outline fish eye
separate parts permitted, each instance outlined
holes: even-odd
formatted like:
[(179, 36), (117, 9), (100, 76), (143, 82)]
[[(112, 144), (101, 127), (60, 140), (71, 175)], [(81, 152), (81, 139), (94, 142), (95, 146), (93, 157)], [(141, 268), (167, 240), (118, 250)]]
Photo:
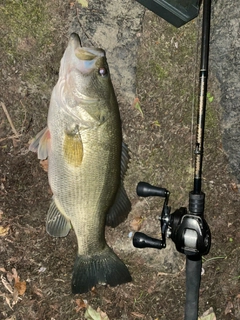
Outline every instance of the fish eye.
[(108, 71), (107, 68), (103, 67), (102, 67), (98, 69), (98, 74), (103, 77), (104, 77), (108, 75)]

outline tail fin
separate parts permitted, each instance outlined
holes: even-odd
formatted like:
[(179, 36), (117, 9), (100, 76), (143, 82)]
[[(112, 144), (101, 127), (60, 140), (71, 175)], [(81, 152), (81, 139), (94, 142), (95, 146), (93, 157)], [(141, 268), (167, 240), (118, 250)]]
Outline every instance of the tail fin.
[(108, 284), (111, 286), (116, 286), (116, 285), (128, 282), (132, 280), (131, 276), (126, 266), (107, 245), (104, 250), (98, 254), (92, 255), (93, 256), (78, 255), (75, 262), (73, 271), (72, 282), (72, 292), (75, 294), (88, 292), (91, 288), (97, 284)]

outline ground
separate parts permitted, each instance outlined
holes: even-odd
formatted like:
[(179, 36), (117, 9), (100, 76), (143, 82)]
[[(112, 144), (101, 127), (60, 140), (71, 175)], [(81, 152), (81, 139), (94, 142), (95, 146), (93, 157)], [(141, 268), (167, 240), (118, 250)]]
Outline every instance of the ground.
[[(160, 237), (158, 217), (163, 204), (161, 200), (138, 198), (135, 191), (138, 181), (144, 181), (167, 188), (171, 192), (170, 201), (173, 211), (181, 206), (188, 206), (188, 193), (192, 190), (193, 170), (192, 148), (194, 141), (198, 72), (200, 18), (179, 29), (173, 27), (149, 11), (144, 14), (143, 8), (133, 1), (125, 0), (122, 7), (96, 1), (96, 7), (88, 0), (88, 9), (75, 2), (45, 1), (20, 2), (13, 0), (0, 4), (0, 43), (3, 50), (1, 54), (0, 103), (0, 184), (0, 275), (0, 319), (56, 319), (83, 319), (87, 303), (96, 310), (98, 307), (107, 314), (110, 320), (129, 319), (149, 319), (170, 320), (183, 319), (185, 287), (184, 257), (175, 250), (173, 243), (169, 239), (165, 251), (135, 249), (132, 245), (132, 233), (138, 229), (152, 236)], [(107, 241), (128, 266), (133, 278), (133, 282), (116, 287), (99, 286), (87, 294), (73, 296), (70, 290), (71, 274), (76, 252), (76, 241), (73, 231), (67, 238), (57, 239), (49, 237), (45, 231), (45, 215), (51, 199), (51, 191), (48, 185), (47, 175), (34, 154), (28, 151), (29, 140), (45, 126), (51, 91), (57, 80), (59, 64), (71, 30), (79, 32), (85, 44), (97, 43), (106, 50), (121, 113), (124, 138), (130, 150), (131, 160), (124, 184), (132, 203), (132, 211), (127, 220), (115, 229), (106, 228)], [(212, 307), (218, 320), (240, 319), (240, 295), (239, 282), (240, 274), (239, 193), (237, 181), (230, 171), (228, 159), (223, 150), (221, 125), (222, 111), (220, 106), (221, 88), (210, 66), (203, 174), (203, 190), (206, 195), (205, 217), (211, 229), (212, 237), (211, 251), (203, 260), (203, 271), (200, 295), (199, 314)], [(110, 45), (103, 27), (104, 22), (109, 33), (117, 28), (116, 36), (118, 41)]]

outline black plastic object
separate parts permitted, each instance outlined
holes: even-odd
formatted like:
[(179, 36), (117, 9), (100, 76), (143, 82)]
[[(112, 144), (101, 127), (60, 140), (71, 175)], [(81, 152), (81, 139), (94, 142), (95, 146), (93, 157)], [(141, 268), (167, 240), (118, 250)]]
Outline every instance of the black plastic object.
[(199, 13), (199, 0), (143, 0), (136, 0), (140, 3), (147, 8), (173, 25), (178, 28), (185, 24), (191, 20), (197, 17)]
[(153, 186), (148, 183), (144, 182), (139, 182), (137, 186), (137, 187), (136, 191), (138, 196), (145, 197), (153, 196), (166, 197), (168, 193), (168, 192), (165, 188), (161, 188)]
[(140, 232), (136, 232), (134, 235), (133, 240), (133, 245), (138, 248), (144, 248), (148, 247), (152, 248), (161, 249), (163, 248), (163, 245), (162, 241), (148, 236)]

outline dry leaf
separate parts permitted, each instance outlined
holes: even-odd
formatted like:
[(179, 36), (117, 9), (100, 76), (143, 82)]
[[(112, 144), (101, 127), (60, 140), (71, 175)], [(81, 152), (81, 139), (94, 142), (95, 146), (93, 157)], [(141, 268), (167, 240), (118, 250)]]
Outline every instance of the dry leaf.
[(144, 118), (143, 111), (142, 111), (139, 98), (136, 97), (133, 102), (132, 105), (132, 107), (138, 110), (142, 117), (143, 118)]
[(0, 236), (6, 236), (7, 235), (9, 230), (9, 226), (3, 227), (4, 226), (0, 226)]
[(18, 298), (19, 295), (18, 294), (18, 291), (15, 287), (14, 289), (12, 299), (13, 299), (12, 304), (13, 307), (18, 301), (19, 296)]
[(232, 190), (235, 192), (238, 192), (238, 185), (235, 183), (231, 183), (230, 185)]
[(97, 311), (100, 315), (100, 319), (106, 320), (110, 320), (109, 319), (106, 313), (104, 312), (103, 312), (98, 306)]
[(42, 290), (37, 288), (36, 286), (33, 286), (33, 293), (34, 293), (40, 297), (43, 298)]
[(83, 7), (88, 7), (88, 1), (86, 0), (77, 0), (79, 4)]
[(46, 159), (47, 160), (42, 160), (41, 159), (40, 164), (42, 168), (45, 172), (48, 172), (48, 160)]
[(6, 276), (9, 283), (12, 283), (14, 278), (12, 273), (11, 272), (7, 272), (7, 275)]
[(19, 282), (20, 279), (15, 268), (12, 268), (12, 274), (15, 281), (15, 285), (18, 281)]
[(107, 315), (107, 314), (100, 310), (100, 308), (97, 309), (97, 311), (93, 309), (89, 304), (87, 308), (87, 309), (84, 315), (85, 319), (90, 320), (109, 320), (108, 316)]
[(20, 281), (20, 279), (18, 275), (17, 270), (14, 268), (12, 268), (12, 276), (14, 280), (15, 284), (14, 283), (14, 288), (16, 289), (18, 294), (21, 295), (23, 295), (25, 293), (26, 289), (26, 282), (24, 281)]
[(14, 287), (16, 288), (19, 295), (23, 295), (25, 293), (26, 289), (26, 281), (21, 282), (20, 280), (19, 282), (15, 283)]
[(233, 304), (230, 300), (227, 304), (227, 306), (225, 310), (225, 315), (230, 314), (228, 313), (232, 313)]
[(130, 225), (131, 229), (135, 231), (139, 231), (141, 229), (142, 221), (143, 223), (143, 218), (141, 217), (138, 217), (134, 218), (132, 221), (131, 219)]
[(87, 308), (87, 301), (82, 299), (76, 299), (76, 301), (75, 301), (77, 305), (75, 308), (76, 312), (79, 312), (81, 309), (86, 308)]
[(2, 275), (1, 278), (1, 279), (4, 286), (10, 293), (13, 293), (13, 291), (12, 287)]
[(199, 318), (197, 319), (200, 320), (216, 320), (216, 316), (214, 312), (213, 313), (213, 309), (212, 307), (208, 309), (208, 310), (203, 313), (203, 315)]
[(13, 310), (12, 306), (11, 305), (11, 299), (9, 297), (5, 296), (6, 301), (11, 310)]
[(144, 318), (145, 316), (146, 315), (136, 312), (131, 312), (132, 315), (138, 318)]

